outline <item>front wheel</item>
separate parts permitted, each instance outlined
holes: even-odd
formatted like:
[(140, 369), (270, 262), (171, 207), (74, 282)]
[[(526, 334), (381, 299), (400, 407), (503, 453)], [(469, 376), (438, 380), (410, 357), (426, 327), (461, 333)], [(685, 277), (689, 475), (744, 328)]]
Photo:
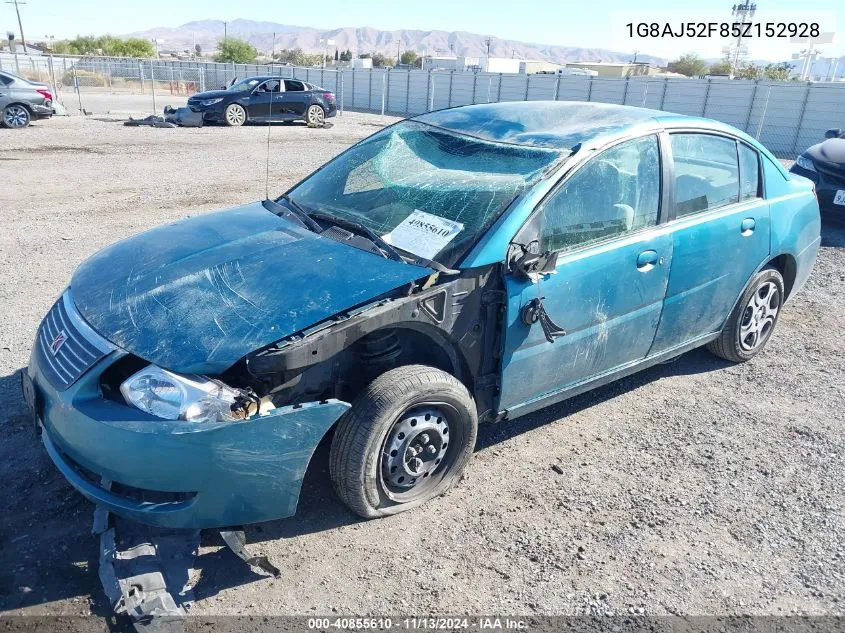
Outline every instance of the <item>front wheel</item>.
[(740, 299), (725, 324), (719, 338), (708, 344), (708, 349), (716, 355), (732, 362), (744, 362), (749, 360), (761, 351), (771, 336), (777, 322), (784, 297), (784, 283), (780, 272), (773, 268), (765, 268), (758, 273), (747, 286)]
[(233, 103), (226, 107), (225, 112), (225, 121), (228, 126), (241, 126), (247, 121), (247, 115), (245, 109), (240, 104)]
[(325, 118), (325, 112), (321, 106), (314, 104), (309, 107), (306, 113), (306, 122), (309, 127), (318, 127), (324, 124)]
[(10, 104), (3, 111), (2, 123), (5, 127), (15, 129), (21, 129), (27, 127), (31, 121), (31, 116), (27, 108), (18, 104)]
[(373, 381), (354, 401), (352, 407), (340, 421), (331, 445), (330, 458), (330, 475), (337, 494), (352, 511), (366, 519), (394, 514), (413, 508), (447, 491), (460, 477), (470, 458), (475, 445), (477, 430), (477, 413), (474, 401), (463, 384), (450, 374), (428, 366), (410, 365), (390, 370)]

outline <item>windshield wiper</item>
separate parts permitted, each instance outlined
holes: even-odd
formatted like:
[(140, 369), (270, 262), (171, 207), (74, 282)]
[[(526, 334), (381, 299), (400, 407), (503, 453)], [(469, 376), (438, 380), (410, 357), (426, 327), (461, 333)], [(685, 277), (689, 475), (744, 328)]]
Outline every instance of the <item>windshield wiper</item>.
[(339, 218), (332, 215), (314, 212), (312, 216), (340, 226), (344, 226), (358, 232), (366, 237), (382, 250), (390, 259), (404, 263), (405, 261), (395, 248), (389, 244), (380, 236), (364, 225), (345, 218)]
[(287, 201), (288, 205), (284, 206), (273, 200), (267, 199), (262, 202), (264, 207), (275, 214), (285, 214), (291, 216), (305, 228), (315, 233), (321, 233), (323, 229), (302, 207), (286, 194), (279, 199)]

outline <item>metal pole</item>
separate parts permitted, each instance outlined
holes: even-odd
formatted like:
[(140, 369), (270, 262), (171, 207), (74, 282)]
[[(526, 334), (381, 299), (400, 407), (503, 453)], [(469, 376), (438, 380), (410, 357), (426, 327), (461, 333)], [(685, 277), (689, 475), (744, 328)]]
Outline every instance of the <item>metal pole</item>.
[(81, 115), (85, 114), (82, 103), (81, 98), (81, 92), (80, 88), (79, 81), (76, 70), (75, 64), (72, 68), (73, 72), (74, 84), (78, 97), (79, 111)]
[(755, 135), (755, 139), (759, 140), (760, 138), (763, 123), (766, 114), (771, 90), (772, 86), (769, 84), (764, 104), (763, 110), (759, 120), (757, 130)]
[(339, 113), (342, 117), (344, 110), (344, 73), (342, 69), (339, 72), (340, 88), (339, 92), (340, 92), (339, 98), (340, 102), (340, 109)]
[(382, 89), (381, 112), (381, 116), (383, 117), (385, 113), (385, 109), (386, 85), (386, 71), (382, 71)]
[(153, 60), (150, 60), (150, 66), (151, 74), (150, 72), (151, 77), (150, 77), (152, 97), (153, 109), (153, 114), (157, 113), (156, 96), (155, 86), (154, 65)]

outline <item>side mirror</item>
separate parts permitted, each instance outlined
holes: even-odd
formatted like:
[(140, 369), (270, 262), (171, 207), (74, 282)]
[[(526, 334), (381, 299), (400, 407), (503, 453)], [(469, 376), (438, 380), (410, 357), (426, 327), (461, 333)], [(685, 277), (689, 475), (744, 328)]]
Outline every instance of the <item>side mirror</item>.
[(833, 128), (827, 130), (825, 134), (825, 139), (838, 138), (842, 134), (842, 130), (839, 128)]
[(511, 244), (511, 255), (509, 258), (509, 269), (515, 274), (522, 277), (530, 278), (534, 275), (552, 272), (556, 267), (557, 253), (545, 252), (540, 252), (540, 243), (535, 240), (525, 246), (517, 244)]

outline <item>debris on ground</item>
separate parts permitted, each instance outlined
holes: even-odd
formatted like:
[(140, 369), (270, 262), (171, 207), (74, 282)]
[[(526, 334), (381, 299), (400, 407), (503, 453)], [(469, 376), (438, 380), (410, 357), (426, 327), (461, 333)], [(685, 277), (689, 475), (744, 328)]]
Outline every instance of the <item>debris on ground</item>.
[(252, 556), (246, 549), (246, 539), (243, 529), (236, 529), (232, 530), (221, 530), (220, 534), (223, 540), (232, 552), (248, 564), (253, 569), (257, 568), (277, 578), (281, 576), (280, 570), (270, 562), (266, 556), (260, 555)]
[(95, 509), (92, 531), (100, 536), (99, 579), (115, 613), (128, 616), (137, 631), (182, 632), (184, 628), (188, 610), (194, 599), (189, 583), (193, 570), (193, 562), (200, 545), (200, 530), (171, 530), (147, 526), (111, 516), (103, 507)]
[(150, 115), (142, 119), (134, 119), (131, 115), (128, 120), (124, 122), (124, 126), (147, 126), (159, 128), (174, 128), (178, 127), (175, 123), (169, 122), (162, 117), (154, 115)]

